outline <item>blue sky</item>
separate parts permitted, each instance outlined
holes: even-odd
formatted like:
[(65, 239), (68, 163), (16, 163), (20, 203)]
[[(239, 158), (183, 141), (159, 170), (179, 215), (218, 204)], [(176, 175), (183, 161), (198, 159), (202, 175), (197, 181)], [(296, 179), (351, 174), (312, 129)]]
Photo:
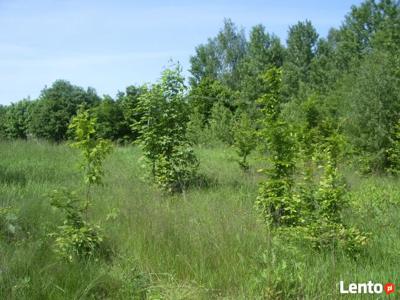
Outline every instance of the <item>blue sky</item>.
[(245, 1), (223, 0), (182, 1), (69, 0), (0, 0), (0, 105), (15, 102), (27, 96), (36, 98), (45, 85), (49, 86), (55, 79), (65, 79), (84, 87), (90, 86), (95, 88), (100, 95), (107, 94), (115, 96), (118, 90), (123, 90), (129, 85), (155, 81), (170, 58), (180, 62), (186, 71), (189, 67), (189, 58), (193, 53), (196, 45), (206, 42), (207, 38), (216, 35), (225, 18), (231, 18), (236, 24), (245, 28), (247, 33), (253, 25), (261, 23), (265, 25), (268, 31), (277, 34), (282, 40), (286, 39), (288, 27), (300, 20), (310, 19), (322, 37), (325, 36), (331, 27), (338, 27), (351, 6), (362, 2), (358, 0), (324, 1), (316, 0)]

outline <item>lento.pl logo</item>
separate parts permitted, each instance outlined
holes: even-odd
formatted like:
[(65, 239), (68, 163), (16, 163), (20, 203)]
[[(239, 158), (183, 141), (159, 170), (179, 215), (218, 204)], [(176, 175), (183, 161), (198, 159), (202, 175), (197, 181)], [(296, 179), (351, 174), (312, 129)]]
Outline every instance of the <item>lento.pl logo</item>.
[(379, 283), (374, 283), (371, 281), (366, 282), (362, 283), (350, 283), (347, 285), (343, 282), (345, 281), (341, 281), (340, 280), (339, 285), (340, 294), (381, 294), (384, 292), (388, 295), (389, 295), (395, 292), (395, 284), (394, 284), (390, 282), (385, 284)]

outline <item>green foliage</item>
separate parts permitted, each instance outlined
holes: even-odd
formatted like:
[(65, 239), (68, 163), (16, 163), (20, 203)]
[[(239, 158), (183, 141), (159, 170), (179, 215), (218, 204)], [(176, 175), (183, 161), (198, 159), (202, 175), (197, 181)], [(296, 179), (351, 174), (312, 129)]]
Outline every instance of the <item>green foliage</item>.
[(378, 53), (367, 57), (359, 68), (356, 76), (350, 76), (346, 82), (344, 100), (346, 101), (342, 105), (347, 120), (345, 128), (346, 132), (359, 155), (367, 162), (367, 168), (372, 171), (381, 171), (388, 167), (387, 152), (390, 147), (390, 140), (392, 130), (400, 118), (400, 101), (399, 97), (400, 93), (400, 77), (397, 70), (400, 66), (394, 57), (382, 53)]
[(58, 226), (57, 232), (52, 233), (49, 235), (55, 239), (55, 243), (54, 248), (56, 253), (62, 258), (71, 262), (77, 259), (87, 259), (93, 257), (98, 254), (103, 240), (100, 227), (92, 225), (85, 221), (83, 214), (86, 209), (81, 200), (75, 193), (64, 191), (55, 191), (50, 197), (52, 206), (62, 211), (66, 217), (62, 225)]
[(309, 85), (309, 89), (315, 92), (322, 94), (327, 94), (334, 88), (338, 80), (343, 74), (339, 72), (338, 67), (335, 63), (335, 45), (332, 41), (328, 39), (321, 38), (317, 41), (316, 46), (315, 54), (312, 60), (310, 66)]
[(187, 126), (187, 130), (186, 134), (190, 142), (195, 145), (204, 145), (208, 143), (209, 143), (210, 137), (208, 130), (209, 127), (203, 123), (203, 117), (202, 115), (196, 107), (193, 112), (190, 115), (189, 120)]
[(231, 111), (221, 103), (216, 103), (213, 107), (211, 112), (211, 116), (209, 122), (209, 129), (211, 140), (215, 140), (220, 141), (229, 145), (232, 145), (233, 141), (233, 115)]
[(123, 121), (119, 124), (120, 130), (120, 135), (118, 138), (124, 140), (122, 141), (130, 142), (134, 141), (138, 138), (139, 134), (138, 130), (133, 130), (132, 125), (140, 120), (141, 116), (136, 109), (139, 102), (139, 97), (147, 92), (147, 88), (144, 84), (143, 86), (127, 86), (125, 93), (119, 93), (117, 99), (116, 103), (123, 115)]
[(6, 120), (6, 113), (8, 108), (6, 106), (0, 105), (0, 139), (2, 139), (6, 138), (6, 124), (5, 126)]
[(130, 132), (130, 128), (126, 124), (122, 108), (119, 103), (115, 101), (109, 96), (105, 96), (98, 105), (92, 108), (93, 114), (97, 121), (96, 120), (97, 127), (96, 129), (97, 135), (101, 138), (121, 142), (126, 138)]
[(310, 73), (312, 61), (316, 53), (316, 46), (318, 38), (318, 34), (310, 21), (303, 22), (299, 22), (295, 25), (289, 28), (287, 43), (286, 59), (284, 63), (284, 80), (286, 93), (290, 96), (297, 96), (302, 85), (310, 82)]
[(15, 103), (11, 104), (6, 110), (3, 121), (4, 127), (4, 132), (7, 137), (11, 139), (26, 139), (29, 134), (29, 127), (30, 121), (32, 117), (32, 109), (34, 106), (34, 102), (25, 99)]
[(230, 88), (234, 88), (238, 85), (240, 76), (240, 62), (246, 54), (246, 38), (243, 30), (238, 30), (234, 23), (229, 19), (224, 20), (224, 26), (219, 32), (217, 36), (208, 40), (206, 44), (196, 47), (196, 54), (190, 58), (191, 67), (190, 70), (192, 76), (190, 80), (192, 86), (196, 86), (202, 79), (206, 77), (219, 80), (225, 84)]
[(380, 1), (370, 0), (366, 0), (358, 6), (353, 6), (350, 13), (345, 18), (345, 20), (339, 31), (335, 35), (335, 40), (338, 63), (342, 71), (346, 71), (361, 61), (363, 57), (373, 52), (374, 48), (385, 49), (393, 48), (394, 44), (399, 37), (398, 30), (400, 11), (398, 3), (393, 0), (386, 0)]
[(242, 112), (236, 119), (233, 127), (234, 137), (234, 145), (238, 154), (240, 158), (239, 164), (241, 168), (245, 171), (249, 169), (249, 165), (247, 159), (248, 155), (255, 149), (257, 142), (256, 132), (254, 124), (251, 120), (249, 116), (246, 112)]
[(332, 222), (322, 218), (310, 224), (306, 227), (301, 228), (301, 230), (297, 231), (298, 237), (303, 238), (310, 243), (313, 248), (319, 251), (327, 250), (342, 249), (349, 257), (358, 258), (363, 252), (368, 242), (368, 236), (355, 227), (350, 227), (346, 226), (341, 223)]
[(234, 94), (232, 90), (220, 81), (207, 77), (205, 77), (195, 86), (191, 90), (189, 96), (189, 104), (192, 111), (193, 112), (197, 111), (201, 116), (203, 125), (209, 124), (213, 109), (216, 105), (221, 104), (230, 109), (234, 110), (236, 103), (236, 99)]
[(83, 157), (83, 161), (81, 165), (84, 172), (84, 182), (89, 185), (102, 183), (102, 178), (104, 174), (103, 167), (103, 162), (105, 158), (112, 150), (112, 144), (107, 140), (98, 138), (96, 129), (97, 119), (91, 116), (88, 110), (81, 109), (75, 117), (71, 121), (69, 128), (73, 133), (74, 137), (73, 142), (71, 142), (71, 147), (81, 150)]
[(90, 107), (99, 102), (100, 100), (93, 89), (88, 88), (86, 91), (82, 88), (72, 85), (68, 81), (56, 80), (50, 88), (45, 88), (38, 99), (32, 114), (31, 131), (33, 135), (39, 138), (47, 139), (52, 141), (59, 142), (66, 139), (68, 126), (72, 117), (76, 114), (79, 106), (84, 104)]
[(281, 94), (282, 85), (281, 70), (276, 68), (271, 68), (265, 75), (265, 82), (268, 87), (269, 92), (259, 99), (258, 101), (262, 108), (263, 115), (262, 124), (263, 128), (259, 131), (261, 142), (267, 144), (264, 145), (268, 152), (268, 161), (269, 167), (265, 172), (269, 178), (262, 183), (257, 197), (256, 204), (262, 216), (267, 223), (273, 225), (295, 225), (298, 221), (298, 202), (293, 197), (292, 190), (295, 167), (295, 142), (293, 134), (290, 127), (285, 121), (280, 118), (281, 108), (283, 101)]
[(161, 155), (158, 156), (155, 162), (154, 177), (155, 182), (164, 190), (172, 193), (175, 192), (185, 191), (193, 180), (197, 171), (199, 163), (194, 153), (193, 149), (185, 143), (181, 145), (176, 145), (168, 157)]
[(324, 172), (320, 180), (315, 196), (315, 200), (317, 207), (314, 209), (318, 210), (318, 215), (324, 219), (334, 222), (339, 223), (341, 219), (340, 213), (347, 203), (345, 197), (345, 185), (342, 179), (339, 174), (335, 163), (332, 159), (331, 153), (328, 149), (324, 156), (325, 160), (324, 167)]
[(97, 185), (102, 184), (102, 179), (104, 175), (103, 166), (103, 162), (105, 158), (112, 150), (111, 144), (108, 140), (98, 139), (96, 129), (97, 125), (96, 118), (92, 117), (89, 111), (81, 108), (78, 113), (72, 120), (69, 126), (74, 138), (71, 147), (81, 150), (83, 158), (81, 166), (84, 173), (84, 182), (87, 186), (86, 191), (86, 197), (82, 199), (72, 192), (62, 191), (61, 192), (55, 191), (51, 196), (51, 205), (56, 208), (64, 212), (65, 218), (63, 225), (58, 226), (58, 231), (50, 234), (51, 237), (55, 238), (55, 251), (61, 257), (66, 259), (71, 262), (75, 259), (87, 259), (93, 257), (99, 253), (103, 239), (100, 226), (91, 225), (88, 221), (88, 209), (92, 201), (90, 191), (92, 185)]
[(266, 92), (264, 82), (262, 76), (270, 67), (281, 67), (283, 63), (284, 59), (285, 50), (277, 36), (265, 32), (265, 27), (262, 25), (256, 25), (251, 29), (246, 56), (244, 58), (241, 63), (240, 70), (241, 74), (239, 94), (240, 93), (239, 107), (250, 112), (254, 111), (256, 108), (256, 100)]
[(388, 164), (387, 171), (393, 174), (398, 175), (400, 174), (400, 122), (398, 122), (396, 126), (394, 128), (389, 138), (390, 141), (390, 145), (388, 150), (387, 151)]
[[(265, 77), (269, 92), (259, 99), (264, 115), (262, 122), (264, 127), (260, 131), (261, 138), (266, 142), (269, 155), (269, 168), (265, 171), (269, 179), (261, 184), (256, 204), (265, 222), (274, 228), (286, 227), (292, 237), (300, 236), (304, 240), (309, 241), (313, 248), (320, 250), (330, 248), (340, 247), (353, 257), (357, 256), (366, 242), (366, 236), (355, 228), (348, 228), (343, 222), (341, 214), (347, 204), (345, 196), (345, 185), (338, 172), (337, 161), (340, 151), (340, 135), (332, 133), (328, 130), (326, 138), (321, 129), (323, 123), (319, 112), (313, 100), (309, 99), (303, 106), (305, 122), (305, 131), (302, 138), (304, 144), (300, 152), (303, 156), (303, 168), (301, 180), (296, 179), (297, 175), (296, 168), (299, 158), (295, 153), (298, 142), (293, 130), (282, 118), (281, 73), (279, 69), (271, 69)], [(314, 156), (318, 157), (325, 163), (321, 167), (324, 171), (319, 180), (318, 184), (314, 183), (316, 177), (313, 165)], [(322, 150), (323, 154), (315, 153)], [(308, 149), (313, 143), (317, 144)]]
[(139, 102), (136, 108), (137, 115), (141, 116), (138, 122), (133, 125), (133, 129), (138, 131), (140, 135), (138, 140), (143, 150), (145, 156), (152, 166), (152, 174), (157, 185), (168, 192), (184, 191), (188, 183), (195, 177), (198, 163), (186, 134), (188, 118), (188, 108), (185, 99), (185, 93), (184, 79), (181, 75), (180, 65), (173, 69), (168, 69), (164, 71), (160, 82), (152, 86), (150, 90), (139, 98)]

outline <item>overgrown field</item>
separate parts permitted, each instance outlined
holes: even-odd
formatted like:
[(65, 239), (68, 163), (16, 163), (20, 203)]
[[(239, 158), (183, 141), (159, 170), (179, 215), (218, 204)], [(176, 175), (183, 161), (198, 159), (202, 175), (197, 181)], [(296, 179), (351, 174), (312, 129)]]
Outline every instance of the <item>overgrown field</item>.
[(78, 153), (66, 146), (34, 142), (13, 141), (0, 143), (0, 207), (12, 207), (13, 211), (0, 218), (0, 299), (299, 299), (334, 299), (339, 297), (338, 281), (353, 282), (396, 282), (400, 276), (399, 206), (400, 190), (399, 180), (380, 176), (361, 177), (348, 170), (344, 170), (350, 186), (350, 206), (345, 211), (347, 223), (356, 225), (362, 230), (370, 233), (368, 245), (357, 259), (350, 258), (337, 251), (316, 252), (305, 245), (287, 244), (283, 236), (271, 236), (259, 218), (254, 207), (260, 176), (256, 171), (260, 164), (254, 157), (250, 159), (251, 170), (246, 174), (238, 167), (236, 153), (230, 148), (195, 149), (200, 161), (200, 170), (203, 180), (183, 194), (165, 195), (144, 180), (139, 148), (131, 147), (118, 147), (106, 161), (104, 186), (94, 187), (90, 219), (94, 223), (100, 223), (106, 237), (103, 256), (89, 261), (68, 263), (58, 258), (53, 251), (53, 240), (49, 235), (61, 222), (60, 212), (51, 208), (48, 195), (51, 191), (62, 187), (74, 189), (81, 184), (81, 175), (75, 166), (78, 162)]

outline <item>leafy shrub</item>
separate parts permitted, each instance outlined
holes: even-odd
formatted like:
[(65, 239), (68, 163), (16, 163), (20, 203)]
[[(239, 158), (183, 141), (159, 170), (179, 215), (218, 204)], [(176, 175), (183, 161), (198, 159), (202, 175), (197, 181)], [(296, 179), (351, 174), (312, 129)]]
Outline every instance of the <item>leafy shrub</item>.
[(85, 258), (94, 257), (98, 252), (100, 248), (103, 237), (99, 232), (101, 227), (90, 225), (83, 221), (83, 225), (79, 228), (66, 224), (62, 225), (58, 227), (58, 232), (50, 235), (55, 238), (55, 251), (59, 256), (64, 258), (71, 262), (76, 258)]
[(350, 227), (324, 219), (320, 219), (315, 222), (308, 225), (305, 229), (304, 239), (309, 241), (313, 248), (319, 250), (333, 249), (337, 248), (341, 249), (351, 257), (356, 258), (361, 254), (367, 243), (368, 239), (367, 235), (354, 227)]
[(315, 194), (315, 202), (317, 206), (315, 209), (318, 211), (318, 216), (324, 218), (333, 222), (340, 222), (340, 213), (343, 208), (347, 204), (345, 196), (346, 188), (343, 180), (340, 176), (337, 168), (332, 161), (331, 154), (328, 149), (325, 155), (325, 159), (324, 172), (319, 182), (318, 189)]
[(98, 138), (96, 129), (97, 119), (91, 116), (88, 110), (81, 108), (77, 115), (72, 120), (69, 126), (69, 130), (73, 131), (74, 137), (71, 147), (81, 150), (83, 156), (83, 160), (81, 164), (81, 167), (84, 172), (84, 182), (89, 186), (93, 184), (101, 184), (104, 173), (103, 168), (103, 162), (105, 158), (112, 150), (112, 144), (107, 140)]
[(176, 146), (168, 159), (162, 155), (159, 156), (155, 163), (155, 168), (154, 173), (155, 181), (164, 191), (173, 192), (184, 191), (196, 176), (198, 166), (198, 162), (192, 148), (184, 144), (181, 146)]
[(26, 139), (29, 135), (29, 128), (32, 116), (32, 111), (34, 107), (35, 102), (28, 100), (24, 99), (16, 103), (11, 104), (7, 109), (4, 118), (4, 129), (6, 137), (12, 139)]
[(168, 69), (164, 71), (160, 82), (152, 86), (151, 90), (139, 97), (139, 102), (136, 109), (137, 115), (141, 116), (140, 120), (133, 125), (133, 129), (138, 131), (140, 135), (138, 141), (143, 149), (144, 155), (152, 167), (152, 173), (155, 183), (164, 190), (170, 192), (183, 191), (196, 174), (198, 163), (186, 134), (188, 118), (188, 110), (184, 95), (185, 88), (184, 83), (184, 79), (181, 75), (181, 71), (179, 65), (174, 69)]
[(55, 252), (63, 258), (71, 262), (77, 258), (79, 259), (92, 257), (97, 254), (103, 240), (99, 226), (93, 226), (84, 220), (85, 204), (75, 193), (63, 190), (61, 191), (54, 191), (50, 197), (51, 201), (50, 204), (54, 207), (61, 210), (65, 214), (65, 219), (62, 225), (58, 226), (58, 231), (50, 234), (55, 240)]

